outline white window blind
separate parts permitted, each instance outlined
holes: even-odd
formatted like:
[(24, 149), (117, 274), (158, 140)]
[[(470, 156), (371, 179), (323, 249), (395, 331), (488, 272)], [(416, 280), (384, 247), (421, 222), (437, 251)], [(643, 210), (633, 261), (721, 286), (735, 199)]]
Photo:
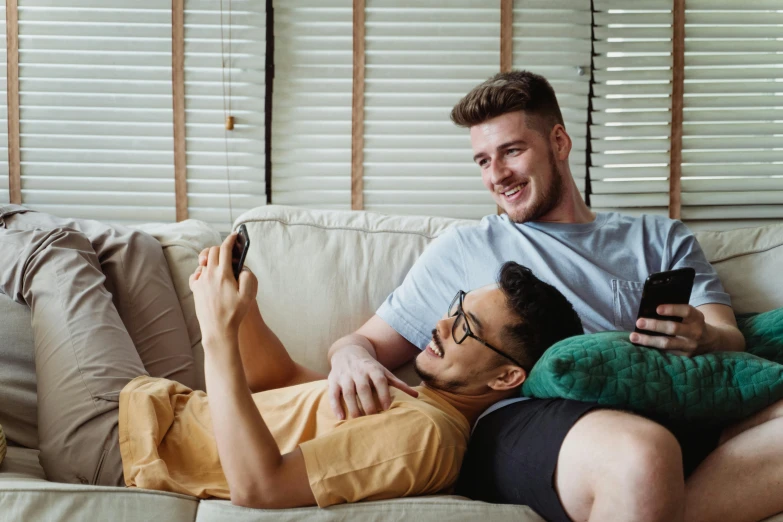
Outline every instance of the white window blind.
[[(265, 2), (253, 0), (224, 0), (221, 31), (221, 2), (214, 0), (186, 0), (185, 5), (185, 86), (187, 176), (189, 217), (206, 221), (222, 232), (229, 231), (233, 222), (243, 211), (266, 204), (265, 159), (265, 65), (266, 23)], [(234, 130), (226, 130), (224, 112), (230, 108), (235, 120)]]
[(364, 198), (365, 209), (398, 214), (419, 214), (478, 219), (497, 210), (492, 198), (482, 184), (480, 171), (473, 161), (468, 131), (452, 124), (449, 115), (453, 105), (473, 87), (498, 72), (500, 60), (500, 3), (488, 3), (480, 0), (366, 0), (366, 77), (365, 100)]
[(286, 0), (275, 2), (275, 78), (273, 90), (272, 135), (272, 202), (278, 204), (333, 209), (351, 209), (351, 195), (352, 47), (352, 0)]
[(757, 0), (739, 3), (725, 0), (689, 0), (686, 4), (685, 61), (682, 185), (682, 220), (731, 220), (783, 218), (783, 84), (783, 5), (779, 0)]
[(668, 205), (671, 109), (672, 54), (672, 0), (594, 0), (595, 40), (595, 75), (591, 136), (591, 205), (594, 210), (614, 210), (632, 214), (644, 212), (668, 215)]
[(127, 0), (110, 2), (97, 0), (72, 0), (67, 7), (55, 0), (19, 0), (21, 161), (23, 203), (33, 208), (61, 215), (126, 223), (175, 220), (173, 165), (171, 57), (171, 2), (163, 0)]
[[(176, 220), (173, 157), (172, 47), (172, 3), (165, 0), (74, 0), (66, 7), (53, 0), (19, 0), (20, 79), (20, 132), (23, 205), (56, 214), (128, 224), (155, 221), (171, 222)], [(185, 18), (186, 140), (189, 217), (205, 220), (224, 232), (242, 211), (265, 203), (264, 156), (265, 4), (248, 0), (227, 0), (223, 22), (224, 56), (232, 74), (222, 72), (220, 3), (207, 0), (187, 0)], [(225, 86), (236, 121), (235, 131), (225, 133), (223, 85), (231, 78), (231, 87)], [(229, 216), (227, 166), (230, 171), (233, 216)]]
[(591, 33), (591, 9), (590, 0), (515, 0), (513, 12), (513, 48), (512, 61), (514, 69), (524, 69), (544, 76), (554, 88), (565, 123), (566, 129), (573, 142), (569, 160), (572, 174), (583, 197), (585, 193), (586, 175), (586, 146), (591, 55), (592, 50)]
[[(10, 202), (9, 184), (8, 151), (7, 94), (7, 59), (6, 46), (0, 45), (0, 83), (0, 121), (0, 203), (6, 203)], [(0, 34), (2, 38), (1, 42), (6, 40), (6, 13), (5, 9), (0, 9)]]

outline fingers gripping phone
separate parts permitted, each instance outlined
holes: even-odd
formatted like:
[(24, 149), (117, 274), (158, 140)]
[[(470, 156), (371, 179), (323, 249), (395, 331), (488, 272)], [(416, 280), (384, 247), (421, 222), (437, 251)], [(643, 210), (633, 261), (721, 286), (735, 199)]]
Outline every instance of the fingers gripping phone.
[(248, 233), (245, 225), (243, 224), (239, 226), (232, 252), (232, 262), (233, 274), (237, 280), (242, 270), (250, 244)]
[[(652, 274), (646, 279), (637, 318), (648, 318), (681, 322), (683, 317), (675, 316), (662, 316), (656, 312), (658, 306), (666, 304), (688, 304), (695, 276), (695, 271), (692, 267)], [(662, 333), (640, 329), (636, 327), (635, 332), (642, 334), (657, 336), (672, 336)]]

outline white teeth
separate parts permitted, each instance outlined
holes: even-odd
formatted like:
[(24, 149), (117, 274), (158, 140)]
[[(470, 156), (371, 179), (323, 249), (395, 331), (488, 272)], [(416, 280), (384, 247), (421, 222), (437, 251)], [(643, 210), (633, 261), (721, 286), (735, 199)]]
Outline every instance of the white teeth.
[(519, 191), (520, 191), (522, 186), (520, 185), (521, 186), (516, 186), (516, 187), (504, 193), (507, 197), (509, 197)]
[(434, 343), (430, 343), (430, 345), (429, 345), (432, 351), (437, 355), (442, 358), (443, 357), (443, 353)]

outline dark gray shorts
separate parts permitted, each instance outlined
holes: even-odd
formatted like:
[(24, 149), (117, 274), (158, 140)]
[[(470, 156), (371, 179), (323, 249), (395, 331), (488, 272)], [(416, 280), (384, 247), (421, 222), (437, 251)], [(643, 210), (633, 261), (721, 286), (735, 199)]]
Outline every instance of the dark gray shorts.
[[(573, 425), (585, 414), (603, 407), (596, 404), (560, 399), (531, 399), (503, 407), (489, 414), (480, 421), (474, 430), (463, 463), (456, 489), (457, 494), (485, 502), (527, 505), (547, 520), (553, 522), (570, 522), (569, 518), (562, 506), (554, 484), (554, 477), (560, 450), (565, 437)], [(716, 446), (721, 428), (684, 423), (666, 426), (676, 437), (682, 447), (685, 476), (687, 477)]]

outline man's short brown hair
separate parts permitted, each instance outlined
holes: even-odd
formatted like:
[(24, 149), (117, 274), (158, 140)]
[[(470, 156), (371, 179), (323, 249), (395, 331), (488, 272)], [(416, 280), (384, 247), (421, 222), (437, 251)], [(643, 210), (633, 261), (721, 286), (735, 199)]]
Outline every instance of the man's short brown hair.
[(556, 124), (565, 125), (553, 88), (544, 77), (527, 71), (522, 70), (497, 74), (473, 89), (456, 104), (451, 112), (451, 120), (457, 125), (463, 127), (472, 127), (493, 118), (510, 112), (523, 111), (526, 117), (526, 124), (546, 137)]

